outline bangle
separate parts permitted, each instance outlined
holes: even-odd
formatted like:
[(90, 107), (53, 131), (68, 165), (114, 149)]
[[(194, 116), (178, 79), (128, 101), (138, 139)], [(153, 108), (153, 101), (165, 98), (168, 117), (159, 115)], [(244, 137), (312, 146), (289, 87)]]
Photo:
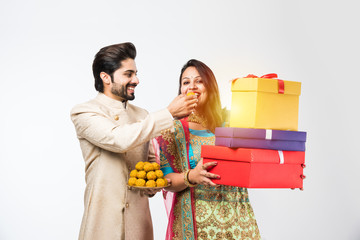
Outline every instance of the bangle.
[(194, 187), (198, 184), (194, 184), (190, 183), (188, 176), (190, 171), (190, 169), (187, 169), (184, 173), (184, 182), (187, 187)]

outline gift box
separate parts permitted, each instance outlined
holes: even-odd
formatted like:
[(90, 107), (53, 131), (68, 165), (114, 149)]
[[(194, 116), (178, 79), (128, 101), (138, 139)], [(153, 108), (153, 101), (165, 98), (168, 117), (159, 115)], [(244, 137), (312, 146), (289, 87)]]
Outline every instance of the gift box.
[(215, 128), (215, 145), (220, 146), (224, 146), (234, 148), (252, 148), (271, 149), (275, 150), (298, 151), (305, 151), (306, 132), (294, 131), (274, 130), (258, 129), (222, 127)]
[(220, 146), (202, 145), (201, 154), (204, 163), (215, 161), (218, 162), (216, 166), (208, 170), (209, 172), (220, 175), (220, 179), (211, 179), (214, 183), (218, 184), (242, 187), (251, 188), (303, 188), (303, 170), (305, 159), (305, 152), (299, 151), (282, 151), (262, 149), (238, 148), (231, 148)]
[(298, 112), (299, 98), (301, 91), (301, 82), (288, 81), (277, 79), (277, 74), (269, 74), (261, 77), (250, 75), (244, 78), (240, 78), (233, 80), (231, 88), (232, 96), (230, 118), (230, 127), (232, 127), (266, 129), (281, 130), (288, 130), (297, 131), (298, 127)]

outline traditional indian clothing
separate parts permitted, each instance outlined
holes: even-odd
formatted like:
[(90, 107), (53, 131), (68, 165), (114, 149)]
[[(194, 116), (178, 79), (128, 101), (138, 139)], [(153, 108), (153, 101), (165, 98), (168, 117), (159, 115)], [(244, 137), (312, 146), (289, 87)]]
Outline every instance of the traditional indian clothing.
[(143, 192), (126, 186), (128, 181), (130, 171), (135, 168), (136, 163), (140, 161), (152, 161), (156, 159), (149, 140), (160, 135), (163, 130), (173, 128), (173, 119), (167, 108), (153, 113), (149, 113), (143, 109), (126, 102), (121, 102), (113, 99), (100, 92), (96, 98), (84, 103), (75, 106), (71, 112), (71, 118), (74, 124), (80, 144), (86, 168), (86, 186), (84, 200), (84, 212), (78, 240), (153, 240), (153, 231), (148, 198)]
[[(247, 189), (237, 187), (221, 185), (213, 186), (198, 185), (192, 188), (187, 188), (182, 191), (174, 193), (169, 192), (164, 194), (165, 199), (170, 196), (172, 200), (166, 237), (167, 240), (184, 239), (190, 240), (195, 239), (260, 239), (260, 235), (253, 211), (249, 201)], [(165, 175), (173, 172), (177, 173), (181, 173), (189, 169), (193, 169), (201, 159), (201, 145), (214, 145), (215, 137), (211, 131), (205, 130), (197, 130), (189, 129), (187, 119), (174, 121), (175, 132), (167, 132), (157, 139), (160, 147), (160, 158), (161, 168)]]

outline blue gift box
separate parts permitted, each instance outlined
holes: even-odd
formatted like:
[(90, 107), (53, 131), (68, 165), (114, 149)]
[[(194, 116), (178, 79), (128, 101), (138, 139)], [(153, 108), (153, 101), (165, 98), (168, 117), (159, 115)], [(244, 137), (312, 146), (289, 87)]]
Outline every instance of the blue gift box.
[(251, 148), (270, 149), (274, 150), (295, 151), (305, 151), (306, 133), (307, 132), (295, 131), (273, 130), (263, 129), (239, 128), (223, 127), (219, 127), (215, 129), (215, 145), (228, 147), (235, 148)]

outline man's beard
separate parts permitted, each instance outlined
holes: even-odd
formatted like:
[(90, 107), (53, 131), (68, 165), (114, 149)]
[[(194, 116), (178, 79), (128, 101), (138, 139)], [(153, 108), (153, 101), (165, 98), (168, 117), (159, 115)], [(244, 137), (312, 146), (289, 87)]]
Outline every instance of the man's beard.
[(128, 84), (125, 86), (121, 85), (120, 88), (118, 86), (121, 84), (114, 84), (114, 85), (111, 89), (111, 93), (115, 95), (120, 97), (126, 101), (129, 100), (134, 100), (135, 98), (134, 92), (129, 95), (127, 93), (127, 88), (131, 86), (134, 87), (136, 87), (136, 84)]

